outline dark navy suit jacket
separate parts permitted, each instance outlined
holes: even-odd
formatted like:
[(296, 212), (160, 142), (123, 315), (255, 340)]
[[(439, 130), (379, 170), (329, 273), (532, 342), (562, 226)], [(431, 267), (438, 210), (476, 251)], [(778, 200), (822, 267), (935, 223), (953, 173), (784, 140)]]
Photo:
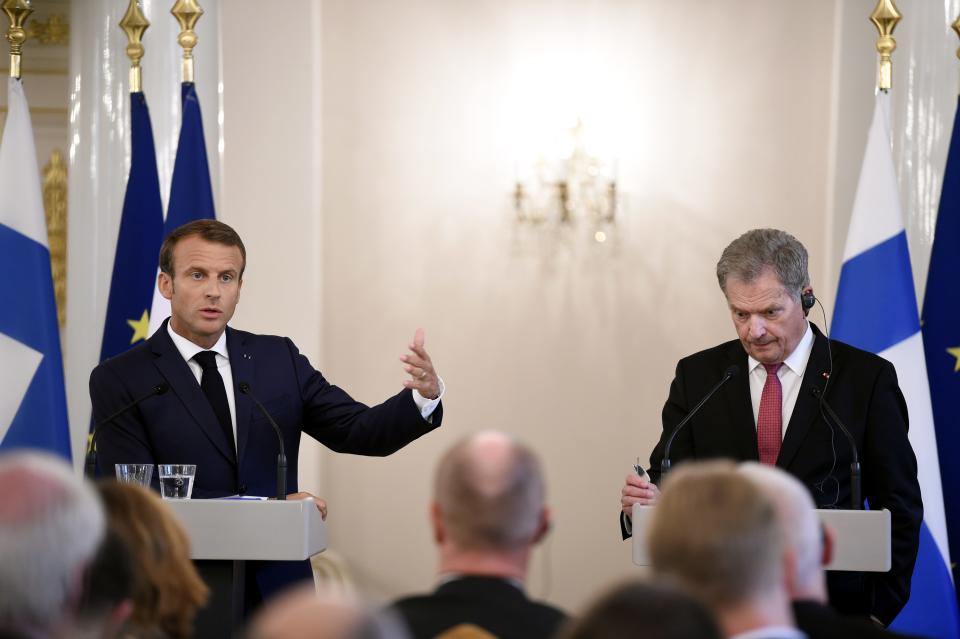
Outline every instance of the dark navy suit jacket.
[[(235, 455), (194, 375), (169, 336), (166, 321), (147, 341), (97, 366), (89, 377), (94, 421), (100, 421), (159, 384), (168, 384), (168, 392), (148, 399), (101, 429), (97, 441), (99, 470), (102, 475), (112, 476), (115, 463), (188, 463), (197, 465), (193, 498), (211, 498), (239, 494), (274, 496), (276, 492), (276, 465), (278, 444), (275, 432), (247, 394), (238, 389), (244, 381), (278, 423), (284, 439), (288, 463), (287, 492), (297, 492), (297, 461), (301, 430), (337, 452), (379, 456), (388, 455), (440, 425), (443, 406), (438, 406), (429, 422), (423, 419), (408, 389), (370, 408), (329, 383), (288, 338), (253, 334), (227, 327), (227, 345), (233, 379), (223, 381), (234, 386), (237, 448)], [(300, 576), (310, 576), (305, 562), (299, 568)]]

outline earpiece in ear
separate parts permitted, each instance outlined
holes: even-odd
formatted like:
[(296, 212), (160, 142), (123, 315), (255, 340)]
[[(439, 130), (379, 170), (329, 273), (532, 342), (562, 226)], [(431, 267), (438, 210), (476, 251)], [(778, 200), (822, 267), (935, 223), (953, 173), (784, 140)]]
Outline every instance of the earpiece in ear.
[(801, 294), (801, 305), (804, 310), (809, 310), (815, 305), (816, 299), (811, 289)]

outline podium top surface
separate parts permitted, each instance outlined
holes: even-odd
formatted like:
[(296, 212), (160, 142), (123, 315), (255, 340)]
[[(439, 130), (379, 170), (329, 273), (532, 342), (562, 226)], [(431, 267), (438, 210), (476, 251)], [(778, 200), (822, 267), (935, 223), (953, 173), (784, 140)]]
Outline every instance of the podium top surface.
[(313, 499), (280, 501), (272, 500), (256, 501), (237, 499), (191, 499), (187, 500), (163, 500), (165, 504), (174, 512), (186, 530), (191, 542), (191, 558), (205, 560), (263, 560), (294, 561), (306, 559), (326, 549), (326, 528)]

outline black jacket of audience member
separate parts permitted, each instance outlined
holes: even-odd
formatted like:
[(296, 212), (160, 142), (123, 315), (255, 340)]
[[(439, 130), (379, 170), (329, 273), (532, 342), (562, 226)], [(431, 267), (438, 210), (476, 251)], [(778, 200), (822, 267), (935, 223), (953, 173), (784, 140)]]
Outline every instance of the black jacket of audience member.
[(414, 639), (431, 639), (444, 632), (461, 625), (475, 625), (501, 639), (546, 639), (553, 637), (566, 619), (565, 613), (554, 607), (530, 600), (519, 586), (508, 580), (496, 577), (467, 576), (453, 579), (442, 584), (431, 594), (402, 598), (392, 605), (407, 624)]
[(808, 600), (792, 602), (797, 627), (805, 633), (809, 639), (849, 639), (853, 638), (872, 639), (916, 639), (913, 635), (905, 635), (882, 629), (871, 621), (857, 617), (850, 617), (842, 615), (827, 605)]

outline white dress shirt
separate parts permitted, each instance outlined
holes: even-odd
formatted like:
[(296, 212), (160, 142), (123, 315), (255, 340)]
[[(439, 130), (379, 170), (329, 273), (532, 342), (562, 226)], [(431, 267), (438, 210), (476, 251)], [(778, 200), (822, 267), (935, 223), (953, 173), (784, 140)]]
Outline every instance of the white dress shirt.
[[(199, 386), (202, 376), (202, 366), (192, 358), (199, 352), (209, 350), (215, 352), (217, 368), (223, 380), (230, 412), (235, 446), (237, 441), (237, 426), (234, 388), (225, 331), (211, 349), (205, 349), (176, 333), (168, 321), (167, 328), (168, 332), (175, 346), (187, 363)], [(413, 399), (423, 418), (432, 423), (432, 414), (438, 405), (445, 391), (444, 382), (438, 377), (438, 382), (440, 389), (440, 393), (436, 399), (431, 400), (424, 397), (416, 390), (412, 391)]]
[[(784, 437), (798, 397), (803, 376), (812, 351), (814, 340), (813, 332), (808, 322), (806, 332), (792, 353), (787, 357), (777, 373), (781, 383), (782, 391), (782, 422), (781, 437)], [(762, 392), (767, 376), (766, 368), (758, 361), (748, 355), (748, 366), (750, 390), (754, 420), (755, 426), (757, 422)]]

